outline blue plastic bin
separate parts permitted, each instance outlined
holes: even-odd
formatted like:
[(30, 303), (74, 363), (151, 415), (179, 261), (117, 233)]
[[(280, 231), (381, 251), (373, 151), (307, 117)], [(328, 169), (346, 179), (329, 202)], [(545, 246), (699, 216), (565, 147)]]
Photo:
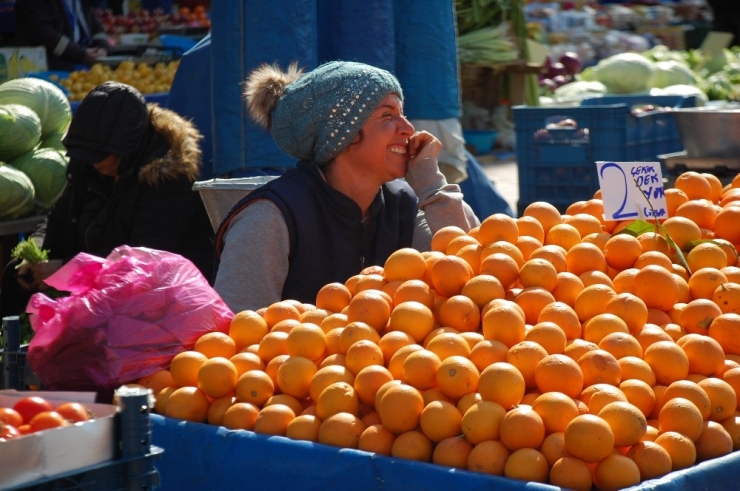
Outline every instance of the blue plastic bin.
[[(535, 201), (547, 201), (563, 212), (572, 202), (590, 199), (599, 188), (595, 162), (604, 160), (623, 161), (659, 161), (658, 155), (681, 151), (684, 145), (669, 108), (692, 107), (695, 107), (695, 96), (606, 96), (584, 100), (579, 107), (539, 107), (517, 106), (512, 109), (516, 126), (519, 191), (518, 214), (521, 215), (526, 206)], [(632, 115), (633, 106), (647, 104), (668, 108)], [(575, 122), (576, 128), (547, 128), (551, 124), (556, 123), (569, 118)]]

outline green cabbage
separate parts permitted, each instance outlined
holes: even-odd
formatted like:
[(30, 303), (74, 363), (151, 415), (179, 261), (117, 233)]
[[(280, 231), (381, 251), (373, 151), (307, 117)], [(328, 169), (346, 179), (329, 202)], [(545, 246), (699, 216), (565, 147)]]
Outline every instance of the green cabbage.
[(610, 93), (619, 94), (631, 94), (647, 90), (651, 84), (651, 80), (655, 71), (655, 67), (653, 63), (641, 55), (633, 53), (621, 53), (600, 61), (593, 69), (593, 78), (608, 87)]
[(43, 136), (39, 145), (42, 148), (51, 148), (59, 151), (66, 155), (67, 150), (62, 141), (66, 133), (51, 133)]
[(11, 80), (0, 85), (0, 104), (18, 104), (26, 106), (36, 112), (41, 122), (42, 135), (47, 135), (53, 133), (64, 133), (71, 120), (71, 109), (69, 101), (60, 88), (45, 80), (34, 78), (20, 78)]
[(555, 90), (554, 95), (555, 99), (560, 102), (579, 102), (586, 98), (603, 96), (607, 93), (607, 89), (605, 85), (600, 82), (592, 81), (577, 81), (563, 85)]
[(679, 84), (669, 86), (662, 89), (662, 95), (667, 95), (696, 96), (696, 106), (704, 106), (708, 100), (708, 96), (700, 89), (692, 85), (683, 85)]
[(34, 207), (34, 188), (30, 179), (22, 172), (9, 165), (0, 165), (0, 220), (18, 218), (30, 214)]
[(675, 61), (663, 61), (655, 63), (655, 72), (651, 84), (652, 88), (661, 88), (673, 85), (694, 85), (694, 74), (685, 64)]
[(66, 174), (67, 160), (59, 151), (47, 148), (40, 148), (28, 152), (11, 161), (10, 165), (21, 171), (29, 177), (35, 189), (35, 199), (37, 207), (41, 210), (49, 210), (62, 193), (67, 183)]
[(41, 126), (39, 118), (34, 111), (25, 106), (16, 104), (8, 104), (4, 105), (0, 105), (0, 161), (7, 162), (32, 149), (39, 143), (41, 134)]

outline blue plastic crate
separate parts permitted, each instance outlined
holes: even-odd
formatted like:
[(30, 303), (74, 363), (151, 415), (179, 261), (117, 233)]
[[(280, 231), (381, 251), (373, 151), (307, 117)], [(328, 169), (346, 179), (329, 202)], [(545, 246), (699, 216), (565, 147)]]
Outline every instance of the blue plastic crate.
[(35, 389), (39, 389), (41, 385), (38, 379), (31, 369), (27, 362), (27, 346), (20, 345), (20, 328), (18, 316), (2, 318), (2, 336), (3, 344), (0, 353), (2, 372), (0, 379), (0, 389), (13, 389), (22, 391)]
[[(673, 108), (695, 106), (695, 98), (680, 96), (606, 96), (584, 100), (580, 107), (538, 107), (518, 106), (513, 108), (517, 140), (517, 158), (519, 177), (519, 198), (518, 211), (520, 215), (526, 206), (535, 201), (547, 201), (563, 211), (573, 202), (590, 199), (599, 187), (595, 162), (603, 160), (626, 161), (658, 161), (658, 155), (683, 150), (683, 144), (670, 110), (658, 110), (632, 115), (632, 106), (645, 104)], [(548, 126), (569, 118), (575, 122), (576, 128), (553, 128)]]

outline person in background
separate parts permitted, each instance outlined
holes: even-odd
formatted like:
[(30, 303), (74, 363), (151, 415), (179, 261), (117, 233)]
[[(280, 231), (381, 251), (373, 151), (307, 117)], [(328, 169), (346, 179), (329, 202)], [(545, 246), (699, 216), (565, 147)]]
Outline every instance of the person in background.
[(94, 88), (79, 105), (63, 141), (70, 159), (68, 169), (68, 184), (46, 219), (32, 237), (44, 248), (49, 250), (49, 261), (33, 265), (25, 265), (17, 270), (17, 282), (25, 292), (25, 297), (11, 290), (9, 272), (14, 271), (11, 265), (6, 267), (2, 288), (2, 315), (15, 315), (23, 311), (31, 293), (45, 288), (43, 281), (81, 251), (105, 258), (114, 248), (123, 245), (147, 247), (177, 253), (192, 261), (210, 281), (213, 263), (212, 228), (199, 194), (192, 190), (192, 184), (199, 176), (201, 161), (199, 145), (200, 134), (191, 123), (173, 112), (153, 104), (147, 105), (142, 95), (134, 87), (116, 82), (107, 82)]
[(16, 44), (23, 46), (45, 46), (49, 70), (72, 71), (79, 65), (91, 66), (100, 58), (107, 55), (108, 37), (102, 25), (94, 15), (91, 0), (18, 0), (15, 5), (16, 35)]
[(263, 65), (251, 73), (246, 82), (245, 94), (251, 118), (269, 130), (280, 149), (298, 160), (297, 167), (250, 193), (228, 213), (216, 234), (216, 253), (220, 260), (214, 287), (233, 311), (262, 308), (284, 298), (313, 303), (320, 288), (331, 282), (342, 282), (370, 265), (382, 266), (391, 253), (406, 246), (429, 251), (432, 235), (443, 226), (456, 225), (467, 231), (480, 224), (455, 184), (448, 184), (438, 167), (439, 141), (428, 132), (417, 132), (404, 115), (402, 88), (392, 73), (363, 63), (338, 61), (326, 63), (304, 75), (294, 64), (284, 73), (278, 66)]

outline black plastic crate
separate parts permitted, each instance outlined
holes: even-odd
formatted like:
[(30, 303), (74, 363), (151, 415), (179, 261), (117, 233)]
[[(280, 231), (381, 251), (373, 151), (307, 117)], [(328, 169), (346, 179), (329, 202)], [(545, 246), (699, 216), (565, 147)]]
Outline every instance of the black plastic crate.
[(17, 316), (7, 317), (2, 319), (2, 338), (3, 342), (1, 355), (2, 361), (2, 377), (0, 380), (0, 389), (14, 389), (23, 391), (28, 390), (38, 390), (41, 386), (40, 382), (27, 363), (27, 346), (20, 344), (20, 322)]

